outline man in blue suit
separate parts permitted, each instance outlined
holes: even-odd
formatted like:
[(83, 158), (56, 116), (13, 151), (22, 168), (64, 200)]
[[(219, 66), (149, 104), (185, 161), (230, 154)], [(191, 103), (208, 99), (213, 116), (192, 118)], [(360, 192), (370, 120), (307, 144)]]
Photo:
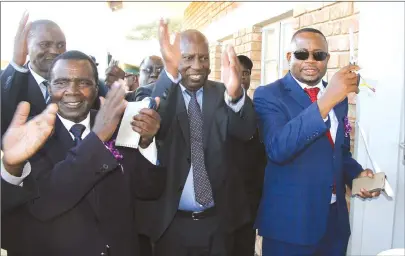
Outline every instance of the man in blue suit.
[[(348, 108), (347, 95), (352, 92), (358, 93), (357, 76), (355, 72), (360, 68), (354, 65), (345, 66), (335, 74), (328, 85), (321, 80), (326, 72), (329, 57), (327, 41), (322, 33), (316, 29), (306, 28), (297, 31), (292, 38), (291, 49), (287, 56), (291, 71), (284, 77), (271, 84), (257, 88), (254, 97), (254, 103), (259, 121), (259, 128), (266, 150), (268, 161), (266, 169), (263, 193), (256, 221), (256, 225), (263, 240), (263, 255), (301, 255), (345, 255), (350, 232), (348, 213), (345, 197), (345, 185), (351, 186), (352, 180), (360, 176), (374, 177), (371, 170), (365, 170), (351, 157), (350, 148), (349, 126), (347, 118)], [(362, 190), (361, 197), (366, 198), (375, 197), (379, 195)]]

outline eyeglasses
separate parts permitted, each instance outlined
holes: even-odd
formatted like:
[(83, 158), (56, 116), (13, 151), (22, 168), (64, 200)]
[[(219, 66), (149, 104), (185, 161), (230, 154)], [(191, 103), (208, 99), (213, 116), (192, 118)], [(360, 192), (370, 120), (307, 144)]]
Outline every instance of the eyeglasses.
[(159, 74), (163, 71), (163, 67), (157, 67), (153, 68), (153, 67), (151, 68), (145, 68), (141, 69), (141, 71), (146, 73), (148, 74), (152, 74), (153, 72), (157, 72), (155, 73)]
[[(315, 51), (317, 52), (312, 52), (313, 59), (316, 61), (324, 61), (327, 57), (329, 55), (327, 52), (319, 51)], [(300, 51), (296, 51), (293, 53), (296, 59), (301, 60), (307, 60), (309, 57), (310, 52), (309, 51), (305, 51), (301, 50)]]

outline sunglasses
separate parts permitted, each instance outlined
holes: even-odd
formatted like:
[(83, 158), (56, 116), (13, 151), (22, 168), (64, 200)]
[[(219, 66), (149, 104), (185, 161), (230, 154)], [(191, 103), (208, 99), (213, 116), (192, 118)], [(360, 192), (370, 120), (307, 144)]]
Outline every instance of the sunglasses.
[[(315, 51), (317, 52), (312, 52), (313, 59), (316, 61), (324, 61), (327, 57), (329, 55), (327, 52), (319, 51)], [(299, 50), (301, 51), (296, 51), (293, 53), (296, 59), (301, 60), (306, 60), (309, 58), (310, 52), (306, 51), (305, 51)]]

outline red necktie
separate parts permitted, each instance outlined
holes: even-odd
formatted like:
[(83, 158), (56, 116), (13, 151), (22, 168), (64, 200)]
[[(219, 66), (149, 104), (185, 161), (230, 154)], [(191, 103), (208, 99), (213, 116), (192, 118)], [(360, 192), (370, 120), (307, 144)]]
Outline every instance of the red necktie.
[[(311, 102), (315, 102), (317, 100), (317, 96), (320, 90), (320, 88), (316, 87), (312, 87), (314, 88), (306, 88), (303, 90), (307, 93), (311, 100)], [(332, 147), (333, 149), (334, 145), (334, 142), (331, 136), (330, 130), (329, 129), (326, 133), (327, 136)], [(334, 181), (332, 192), (334, 194), (336, 194), (336, 186)]]

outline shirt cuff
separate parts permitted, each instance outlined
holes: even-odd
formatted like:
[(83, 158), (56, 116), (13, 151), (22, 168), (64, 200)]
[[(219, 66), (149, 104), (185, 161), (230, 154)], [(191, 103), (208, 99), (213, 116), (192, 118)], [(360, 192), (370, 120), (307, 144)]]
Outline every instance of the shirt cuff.
[(139, 146), (138, 149), (141, 154), (150, 162), (154, 165), (158, 165), (157, 160), (157, 149), (155, 139), (155, 137), (152, 142), (148, 147), (144, 149)]
[(11, 65), (12, 65), (14, 69), (22, 73), (25, 73), (29, 72), (29, 69), (22, 66), (20, 66), (13, 61), (11, 59), (10, 64)]
[(232, 103), (232, 99), (227, 93), (227, 91), (224, 92), (224, 99), (227, 105), (236, 113), (240, 111), (244, 105), (245, 101), (246, 93), (245, 94), (245, 90), (243, 87), (243, 95), (241, 99), (239, 99), (239, 101), (235, 103)]
[(181, 80), (182, 78), (180, 73), (178, 73), (178, 77), (179, 78), (175, 79), (174, 78), (170, 73), (165, 70), (166, 74), (171, 81), (176, 84), (178, 84)]
[(11, 185), (21, 186), (23, 185), (23, 181), (31, 172), (31, 166), (29, 162), (26, 163), (23, 168), (22, 175), (19, 177), (11, 175), (5, 168), (3, 164), (3, 161), (1, 161), (1, 175), (2, 179), (6, 181), (8, 183), (13, 184)]

